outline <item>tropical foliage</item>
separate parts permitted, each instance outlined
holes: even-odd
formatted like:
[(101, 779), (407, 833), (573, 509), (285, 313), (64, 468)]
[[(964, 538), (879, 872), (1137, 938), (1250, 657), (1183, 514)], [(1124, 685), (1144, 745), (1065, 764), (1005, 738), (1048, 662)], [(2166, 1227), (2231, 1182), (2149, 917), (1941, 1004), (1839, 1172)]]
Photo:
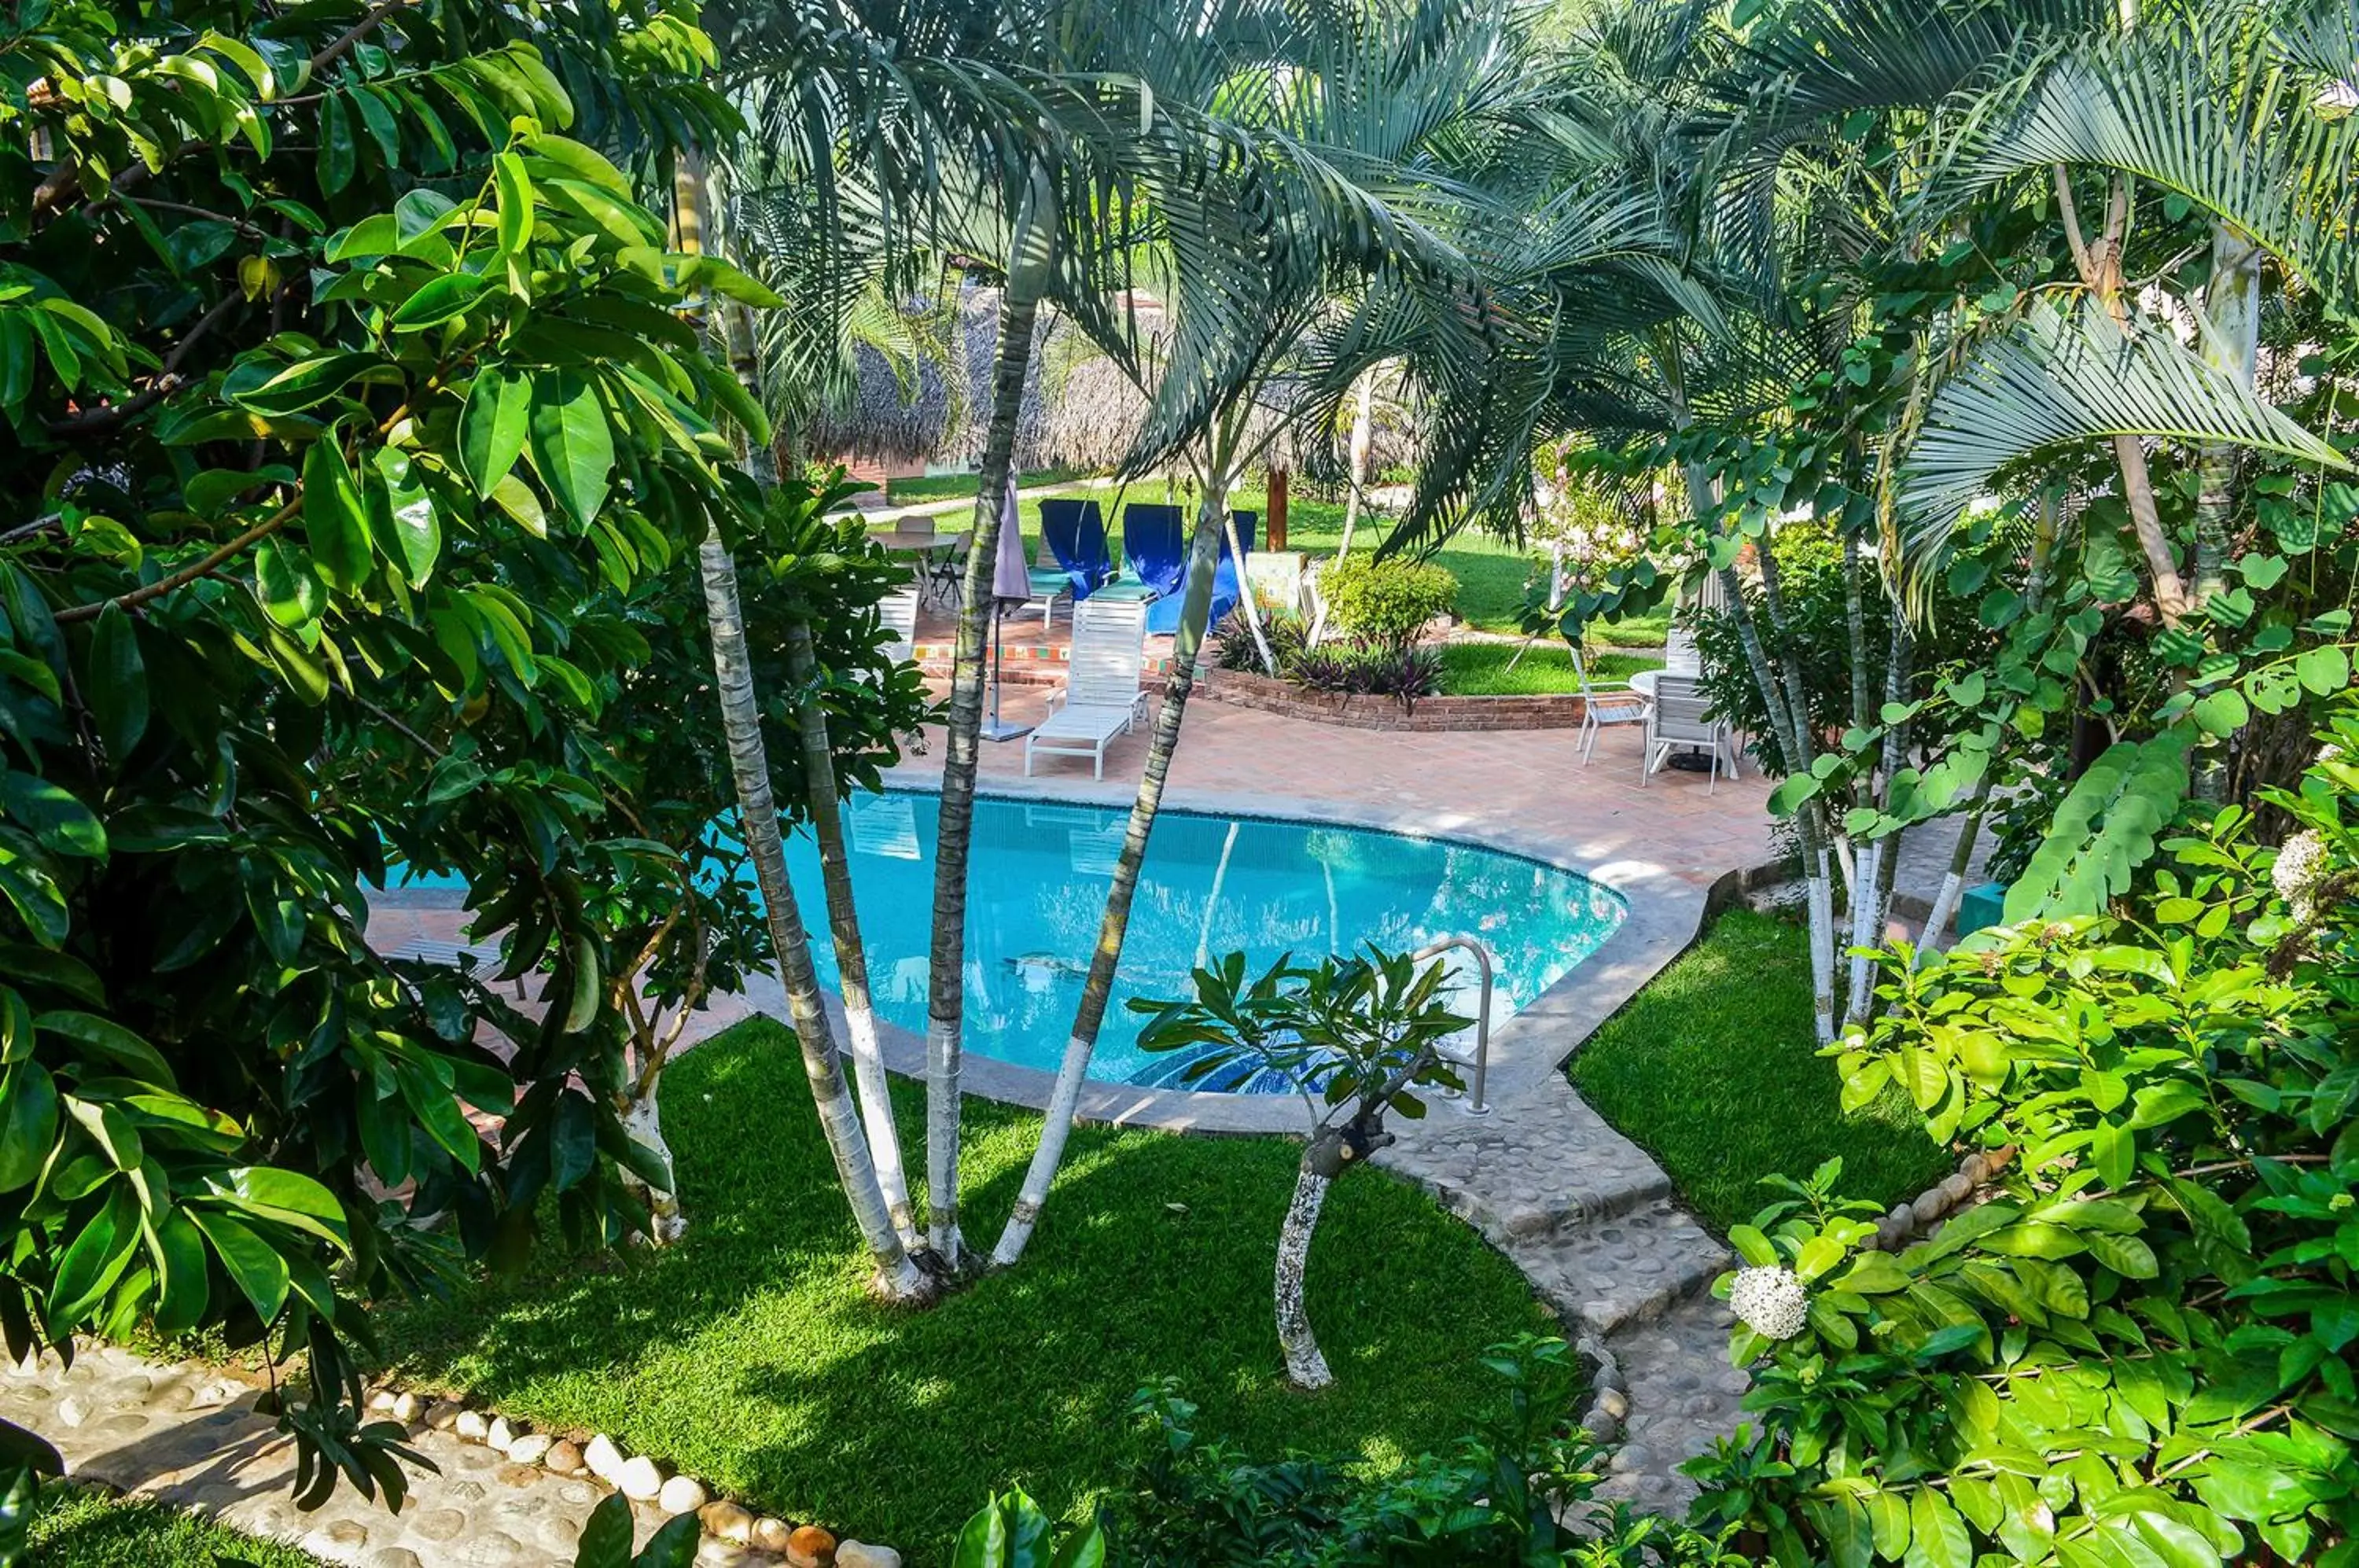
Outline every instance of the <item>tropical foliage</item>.
[(2254, 842), (2252, 813), (2228, 806), (2170, 841), (2130, 897), (2102, 916), (2017, 924), (1928, 964), (1904, 947), (1883, 961), (1886, 1012), (1839, 1048), (1848, 1105), (1900, 1084), (1938, 1142), (2013, 1152), (1998, 1192), (1897, 1256), (1870, 1249), (1875, 1212), (1823, 1195), (1779, 1205), (1731, 1235), (1748, 1267), (1788, 1269), (1808, 1290), (1807, 1318), (1771, 1328), (1739, 1323), (1731, 1356), (1762, 1362), (1746, 1402), (1756, 1425), (1706, 1465), (1705, 1515), (1764, 1530), (1778, 1562), (1951, 1561), (2223, 1563), (2265, 1551), (2283, 1562), (2348, 1563), (2359, 1552), (2353, 1345), (2359, 1343), (2358, 1068), (2352, 1007), (2359, 975), (2358, 704), (2344, 702), (2318, 759), (2294, 789), (2271, 795), (2299, 830), (2274, 851)]

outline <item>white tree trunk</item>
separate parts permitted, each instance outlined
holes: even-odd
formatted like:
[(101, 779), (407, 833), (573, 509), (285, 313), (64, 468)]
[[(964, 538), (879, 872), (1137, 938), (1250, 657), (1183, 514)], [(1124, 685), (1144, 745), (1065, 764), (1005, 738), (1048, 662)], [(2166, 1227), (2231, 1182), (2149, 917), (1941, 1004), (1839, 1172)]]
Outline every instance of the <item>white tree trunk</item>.
[(619, 1167), (624, 1188), (647, 1206), (649, 1222), (646, 1236), (650, 1244), (659, 1247), (671, 1246), (685, 1235), (690, 1225), (678, 1199), (676, 1171), (673, 1156), (661, 1127), (658, 1099), (660, 1071), (647, 1077), (627, 1102), (619, 1118), (625, 1134), (651, 1151), (660, 1163), (666, 1179), (659, 1187), (645, 1181), (626, 1166)]
[(1038, 307), (1053, 266), (1053, 198), (1045, 171), (1036, 166), (1016, 218), (1002, 301), (993, 397), (965, 572), (946, 727), (946, 753), (940, 796), (928, 990), (927, 1061), (928, 1240), (932, 1249), (951, 1270), (965, 1267), (967, 1251), (960, 1223), (960, 1156), (966, 897), (984, 685), (984, 655), (1006, 496), (1012, 481), (1013, 452), (1032, 354)]
[(1376, 370), (1372, 366), (1361, 374), (1355, 388), (1355, 406), (1349, 442), (1349, 487), (1344, 522), (1335, 559), (1340, 561), (1348, 554), (1363, 502), (1373, 441), (1373, 395)]
[(734, 560), (717, 538), (709, 533), (701, 548), (701, 574), (716, 673), (716, 685), (738, 800), (739, 832), (755, 866), (783, 988), (825, 1138), (842, 1190), (875, 1265), (877, 1290), (891, 1299), (918, 1299), (928, 1293), (929, 1282), (908, 1256), (892, 1222), (827, 1018), (805, 930), (788, 877), (749, 659)]
[(1881, 930), (1875, 890), (1879, 868), (1887, 851), (1887, 842), (1882, 838), (1868, 841), (1861, 851), (1851, 904), (1850, 955), (1844, 1016), (1847, 1023), (1863, 1022), (1866, 1015), (1874, 964), (1864, 950), (1880, 945)]
[(853, 895), (824, 706), (819, 692), (819, 672), (809, 624), (798, 617), (788, 628), (787, 649), (788, 674), (799, 693), (797, 713), (815, 841), (819, 849), (829, 925), (845, 1008), (848, 1041), (865, 1133), (893, 1224), (907, 1247), (916, 1245), (917, 1236), (887, 1075), (879, 1045), (862, 934)]
[(1037, 1224), (1062, 1157), (1119, 963), (1143, 861), (1180, 735), (1210, 609), (1222, 518), (1226, 515), (1227, 474), (1217, 468), (1210, 478), (1191, 541), (1182, 610), (1164, 694), (1102, 918), (1100, 933), (1072, 1029), (1024, 1185), (992, 1256), (995, 1266), (1008, 1267), (1019, 1260)]
[(1239, 591), (1238, 603), (1266, 673), (1275, 679), (1278, 673), (1273, 652), (1263, 626), (1258, 604), (1248, 573), (1246, 558), (1233, 514), (1223, 507), (1223, 525), (1231, 558), (1235, 562)]
[(1320, 1139), (1316, 1137), (1299, 1164), (1297, 1182), (1281, 1228), (1276, 1257), (1274, 1293), (1276, 1325), (1290, 1382), (1306, 1390), (1322, 1389), (1334, 1380), (1318, 1345), (1309, 1320), (1305, 1298), (1305, 1279), (1310, 1246), (1332, 1179), (1315, 1169)]

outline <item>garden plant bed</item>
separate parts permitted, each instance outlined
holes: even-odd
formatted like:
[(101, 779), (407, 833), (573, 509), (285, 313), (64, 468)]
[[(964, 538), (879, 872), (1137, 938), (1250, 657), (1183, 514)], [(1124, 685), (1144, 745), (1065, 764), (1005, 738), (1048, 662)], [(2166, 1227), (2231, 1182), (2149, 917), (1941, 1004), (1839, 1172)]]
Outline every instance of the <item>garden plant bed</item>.
[(1477, 696), (1440, 695), (1418, 699), (1410, 709), (1390, 696), (1337, 693), (1313, 691), (1255, 672), (1224, 669), (1208, 671), (1197, 692), (1205, 699), (1235, 706), (1361, 729), (1405, 732), (1563, 729), (1579, 726), (1586, 707), (1578, 694)]

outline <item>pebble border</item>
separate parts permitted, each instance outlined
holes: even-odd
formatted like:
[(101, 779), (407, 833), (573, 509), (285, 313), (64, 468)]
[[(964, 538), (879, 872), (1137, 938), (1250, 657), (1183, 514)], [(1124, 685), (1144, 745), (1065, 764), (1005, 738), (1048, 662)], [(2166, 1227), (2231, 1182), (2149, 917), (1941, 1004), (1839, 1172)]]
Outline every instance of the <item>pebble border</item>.
[(366, 1400), (367, 1410), (414, 1431), (422, 1427), (489, 1447), (515, 1465), (538, 1466), (561, 1478), (597, 1480), (635, 1503), (647, 1505), (669, 1517), (695, 1513), (703, 1530), (697, 1562), (745, 1561), (744, 1552), (766, 1552), (794, 1568), (901, 1568), (901, 1555), (889, 1546), (837, 1537), (818, 1525), (795, 1526), (776, 1516), (760, 1514), (731, 1499), (716, 1498), (703, 1483), (686, 1474), (670, 1473), (647, 1454), (632, 1455), (611, 1435), (583, 1428), (558, 1433), (535, 1431), (529, 1423), (454, 1399), (416, 1392), (386, 1382), (375, 1388)]

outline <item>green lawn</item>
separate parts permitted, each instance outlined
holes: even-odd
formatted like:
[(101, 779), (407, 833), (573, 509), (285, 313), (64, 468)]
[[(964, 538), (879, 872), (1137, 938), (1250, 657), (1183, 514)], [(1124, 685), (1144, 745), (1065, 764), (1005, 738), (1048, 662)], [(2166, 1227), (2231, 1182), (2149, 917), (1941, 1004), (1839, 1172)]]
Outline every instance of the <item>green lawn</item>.
[[(1461, 641), (1442, 645), (1442, 691), (1461, 695), (1513, 695), (1572, 693), (1579, 691), (1569, 649), (1560, 644)], [(1662, 660), (1647, 655), (1603, 651), (1586, 662), (1591, 682), (1620, 683), (1637, 670), (1658, 667)]]
[[(1270, 1270), (1298, 1151), (1290, 1142), (1079, 1128), (1027, 1260), (924, 1312), (882, 1309), (863, 1297), (855, 1236), (835, 1187), (791, 1037), (758, 1018), (684, 1056), (665, 1076), (665, 1110), (694, 1228), (668, 1254), (592, 1261), (545, 1256), (515, 1282), (470, 1287), (455, 1301), (391, 1310), (382, 1328), (406, 1374), (552, 1426), (593, 1425), (760, 1507), (899, 1547), (915, 1564), (940, 1562), (958, 1527), (993, 1487), (1020, 1483), (1050, 1509), (1070, 1514), (1122, 1480), (1139, 1450), (1124, 1411), (1135, 1388), (1169, 1375), (1202, 1408), (1201, 1430), (1255, 1454), (1353, 1450), (1379, 1467), (1450, 1443), (1484, 1415), (1500, 1384), (1477, 1365), (1486, 1345), (1553, 1325), (1513, 1267), (1413, 1188), (1372, 1171), (1340, 1182), (1330, 1198), (1310, 1274), (1310, 1312), (1339, 1383), (1316, 1398), (1289, 1391), (1271, 1323)], [(964, 1156), (971, 1238), (988, 1248), (1013, 1199), (1034, 1139), (1035, 1115), (970, 1100)], [(905, 1138), (922, 1126), (919, 1094), (901, 1096)]]
[(68, 1485), (53, 1484), (43, 1489), (30, 1530), (28, 1562), (42, 1568), (215, 1568), (219, 1559), (241, 1560), (255, 1568), (321, 1568), (318, 1560), (296, 1549), (241, 1534), (179, 1511), (144, 1501), (108, 1497)]
[(1578, 1089), (1609, 1122), (1655, 1155), (1693, 1208), (1719, 1230), (1747, 1220), (1776, 1195), (1758, 1184), (1761, 1177), (1777, 1172), (1802, 1178), (1831, 1155), (1844, 1158), (1843, 1192), (1886, 1205), (1913, 1197), (1954, 1169), (1954, 1162), (1924, 1135), (1921, 1121), (1897, 1089), (1854, 1117), (1841, 1112), (1835, 1065), (1815, 1055), (1807, 942), (1800, 927), (1748, 910), (1735, 909), (1601, 1029), (1573, 1058), (1569, 1072)]
[[(897, 505), (914, 504), (973, 495), (979, 487), (980, 474), (973, 473), (956, 473), (888, 479), (885, 487), (886, 500)], [(1055, 466), (1047, 470), (1019, 474), (1016, 481), (1019, 487), (1056, 485), (1086, 476), (1082, 470)]]

